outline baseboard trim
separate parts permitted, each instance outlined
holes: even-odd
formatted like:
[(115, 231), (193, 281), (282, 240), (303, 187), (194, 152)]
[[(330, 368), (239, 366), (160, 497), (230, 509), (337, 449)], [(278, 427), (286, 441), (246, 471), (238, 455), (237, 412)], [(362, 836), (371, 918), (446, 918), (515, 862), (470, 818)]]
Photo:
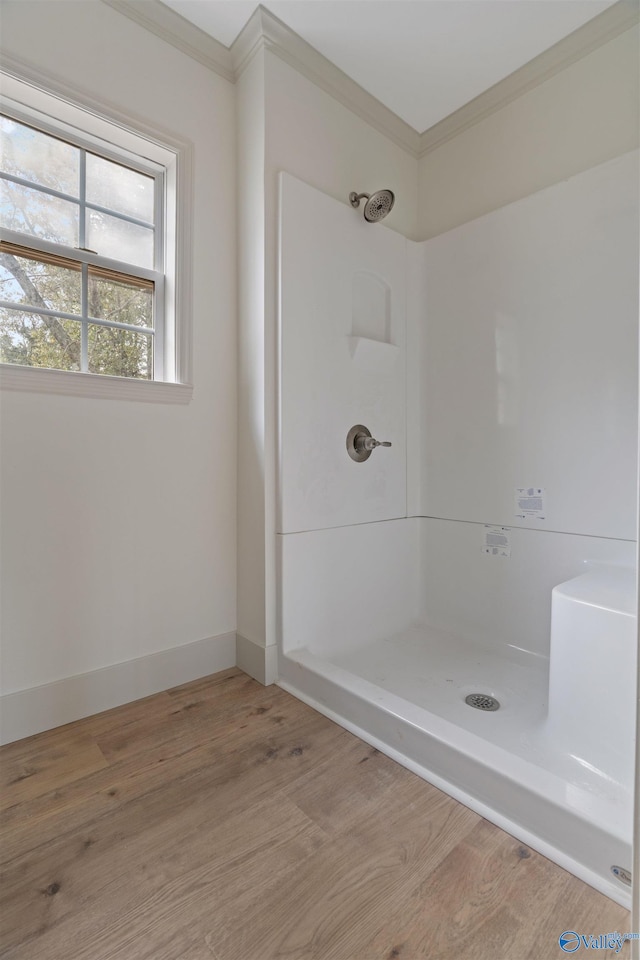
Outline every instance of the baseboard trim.
[(162, 691), (236, 665), (236, 633), (231, 632), (190, 643), (78, 675), (0, 696), (0, 743), (9, 743)]
[(273, 645), (266, 647), (237, 633), (236, 638), (236, 665), (246, 673), (266, 686), (276, 683), (278, 677), (277, 646)]

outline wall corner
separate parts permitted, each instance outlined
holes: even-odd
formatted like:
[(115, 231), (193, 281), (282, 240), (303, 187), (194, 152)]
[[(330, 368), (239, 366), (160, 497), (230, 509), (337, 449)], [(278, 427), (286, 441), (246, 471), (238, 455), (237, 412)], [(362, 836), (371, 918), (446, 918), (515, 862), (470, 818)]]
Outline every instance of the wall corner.
[(236, 664), (239, 668), (262, 684), (268, 686), (276, 682), (278, 678), (278, 668), (277, 649), (276, 645), (265, 646), (257, 642), (248, 639), (240, 634), (236, 634)]

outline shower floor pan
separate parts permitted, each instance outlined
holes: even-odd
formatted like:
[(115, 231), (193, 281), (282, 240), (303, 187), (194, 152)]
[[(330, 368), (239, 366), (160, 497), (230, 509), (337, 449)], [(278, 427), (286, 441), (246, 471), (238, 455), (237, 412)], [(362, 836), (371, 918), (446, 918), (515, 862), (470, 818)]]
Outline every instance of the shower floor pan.
[[(515, 653), (502, 656), (491, 650), (431, 629), (416, 627), (390, 638), (365, 645), (347, 654), (338, 652), (323, 655), (300, 647), (279, 657), (280, 686), (625, 907), (631, 907), (630, 889), (612, 874), (613, 865), (631, 869), (632, 807), (631, 777), (625, 785), (557, 748), (547, 727), (548, 661)], [(489, 712), (466, 705), (466, 696), (478, 693), (497, 699), (501, 708)]]

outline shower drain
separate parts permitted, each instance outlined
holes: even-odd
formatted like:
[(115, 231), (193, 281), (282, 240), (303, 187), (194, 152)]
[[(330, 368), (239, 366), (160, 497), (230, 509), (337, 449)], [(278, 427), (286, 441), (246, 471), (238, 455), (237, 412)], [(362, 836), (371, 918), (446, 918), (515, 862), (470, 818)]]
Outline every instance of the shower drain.
[(470, 706), (483, 711), (495, 711), (500, 708), (500, 704), (497, 699), (489, 695), (481, 693), (474, 693), (469, 695), (465, 699), (465, 703)]

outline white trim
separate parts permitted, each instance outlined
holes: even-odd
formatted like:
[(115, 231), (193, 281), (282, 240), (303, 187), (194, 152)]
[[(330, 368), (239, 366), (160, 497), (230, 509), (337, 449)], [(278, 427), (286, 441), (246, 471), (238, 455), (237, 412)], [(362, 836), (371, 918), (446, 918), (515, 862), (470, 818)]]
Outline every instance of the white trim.
[(429, 129), (420, 134), (262, 6), (258, 7), (229, 49), (157, 0), (101, 0), (232, 82), (237, 80), (258, 50), (265, 47), (413, 156), (421, 157), (629, 29), (640, 21), (640, 14), (636, 0), (620, 0), (553, 46)]
[(103, 2), (186, 54), (230, 82), (235, 80), (230, 51), (227, 47), (164, 4), (155, 0), (103, 0)]
[(276, 17), (262, 6), (258, 7), (234, 42), (231, 49), (236, 79), (241, 75), (259, 48), (263, 46), (395, 143), (412, 155), (417, 155), (420, 145), (420, 135), (407, 123), (357, 83)]
[(42, 685), (3, 695), (0, 699), (0, 742), (7, 743), (143, 698), (170, 688), (217, 672), (235, 666), (235, 633), (230, 632), (148, 655)]
[(151, 268), (139, 267), (126, 262), (95, 254), (80, 247), (71, 247), (62, 243), (57, 243), (45, 240), (37, 236), (26, 234), (0, 227), (0, 240), (22, 247), (27, 251), (49, 253), (80, 263), (102, 267), (124, 274), (158, 283), (164, 274)]
[(236, 663), (239, 668), (265, 686), (275, 683), (278, 677), (277, 645), (265, 646), (255, 641), (250, 640), (240, 634), (236, 634)]
[[(24, 60), (2, 53), (3, 94), (33, 113), (41, 113), (43, 99), (56, 99), (56, 112), (62, 124), (77, 129), (79, 111), (83, 113), (82, 130), (90, 136), (104, 140), (107, 124), (113, 128), (107, 136), (120, 148), (140, 151), (140, 140), (146, 141), (147, 158), (164, 167), (165, 214), (167, 226), (164, 254), (165, 283), (164, 298), (167, 337), (164, 346), (166, 386), (176, 381), (185, 387), (191, 383), (193, 366), (192, 327), (192, 221), (194, 197), (193, 170), (193, 144), (162, 128), (152, 126), (144, 119), (124, 112), (108, 101), (97, 100), (56, 77), (42, 72)], [(154, 391), (147, 399), (170, 403), (175, 400), (162, 400), (162, 391)], [(135, 395), (127, 399), (138, 399), (141, 382), (147, 387), (151, 381), (140, 381), (134, 389)], [(41, 387), (28, 387), (46, 393), (46, 379)], [(87, 396), (95, 396), (93, 392), (87, 391)], [(100, 396), (113, 395), (100, 392)]]
[(421, 134), (420, 139), (419, 157), (423, 156), (544, 82), (640, 22), (640, 11), (635, 0), (620, 0), (548, 49)]
[[(193, 288), (193, 228), (192, 219), (195, 200), (194, 193), (194, 157), (193, 146), (185, 143), (184, 148), (177, 151), (174, 166), (167, 166), (165, 174), (165, 216), (175, 224), (175, 231), (167, 230), (165, 236), (165, 263), (174, 262), (173, 278), (165, 269), (164, 307), (167, 320), (165, 327), (165, 363), (172, 352), (175, 357), (175, 371), (179, 381), (188, 385), (193, 379), (193, 308), (192, 304)], [(173, 306), (174, 316), (168, 315)]]
[(0, 390), (54, 394), (98, 399), (121, 400), (184, 405), (190, 403), (193, 393), (193, 386), (188, 384), (114, 377), (86, 373), (0, 364)]

